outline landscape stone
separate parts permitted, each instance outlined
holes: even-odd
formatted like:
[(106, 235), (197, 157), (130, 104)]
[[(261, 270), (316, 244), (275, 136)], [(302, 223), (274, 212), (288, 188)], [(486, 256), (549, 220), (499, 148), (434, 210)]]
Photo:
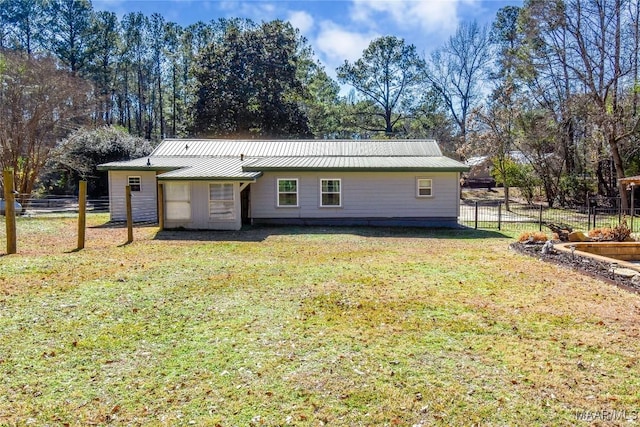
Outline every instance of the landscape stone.
[(611, 268), (610, 270), (613, 274), (624, 277), (631, 278), (632, 278), (638, 275), (638, 272), (635, 270), (627, 268)]
[(587, 242), (592, 240), (581, 231), (573, 231), (568, 234), (568, 240), (571, 242)]

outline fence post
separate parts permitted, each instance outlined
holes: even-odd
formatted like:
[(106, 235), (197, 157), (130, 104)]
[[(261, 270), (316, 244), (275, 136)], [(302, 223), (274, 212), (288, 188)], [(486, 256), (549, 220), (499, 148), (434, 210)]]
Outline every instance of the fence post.
[(620, 200), (618, 204), (618, 212), (619, 224), (620, 224), (622, 216), (622, 208), (621, 197)]
[(593, 211), (593, 228), (597, 228), (596, 225), (596, 219), (597, 211), (597, 207), (594, 206)]
[(131, 187), (132, 186), (128, 185), (125, 187), (126, 209), (127, 224), (128, 238), (127, 243), (133, 242), (133, 225), (132, 210), (131, 191)]
[(542, 229), (542, 225), (543, 213), (543, 207), (541, 203), (539, 206), (539, 230), (541, 233)]
[(83, 180), (79, 182), (79, 205), (78, 228), (78, 238), (77, 249), (84, 249), (85, 245), (86, 216), (86, 195), (87, 181)]
[(499, 203), (498, 208), (498, 229), (500, 232), (501, 228), (501, 224), (502, 208), (502, 203)]
[(5, 213), (7, 254), (13, 254), (17, 253), (16, 221), (15, 212), (15, 207), (14, 203), (15, 199), (14, 188), (14, 171), (10, 168), (6, 168), (4, 171), (4, 183)]
[(478, 230), (478, 201), (475, 201), (475, 213), (474, 220), (475, 222), (474, 229)]

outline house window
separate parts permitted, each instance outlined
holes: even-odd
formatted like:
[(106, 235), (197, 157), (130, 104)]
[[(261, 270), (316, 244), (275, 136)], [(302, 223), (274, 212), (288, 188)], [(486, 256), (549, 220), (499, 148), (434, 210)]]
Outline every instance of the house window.
[(137, 192), (141, 191), (141, 177), (139, 176), (129, 176), (128, 179), (128, 185), (133, 193), (135, 191)]
[(216, 184), (209, 184), (209, 211), (210, 219), (217, 220), (233, 220), (235, 217), (234, 206), (234, 188), (232, 183)]
[(417, 197), (431, 197), (432, 195), (432, 179), (421, 178), (417, 178)]
[(279, 207), (298, 207), (298, 179), (277, 179), (277, 186), (278, 193), (277, 206)]
[(341, 207), (341, 179), (321, 179), (321, 207)]
[(187, 183), (171, 182), (164, 185), (165, 193), (165, 218), (168, 220), (189, 220), (191, 216), (190, 199), (190, 185)]

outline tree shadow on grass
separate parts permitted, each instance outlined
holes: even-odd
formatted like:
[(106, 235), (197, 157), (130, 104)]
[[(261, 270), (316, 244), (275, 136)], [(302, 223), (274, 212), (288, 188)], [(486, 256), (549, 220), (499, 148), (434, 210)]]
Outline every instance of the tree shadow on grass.
[[(92, 226), (88, 226), (88, 228), (99, 229), (107, 229), (126, 228), (128, 224), (124, 221), (109, 221), (104, 223)], [(134, 228), (151, 227), (157, 227), (159, 223), (150, 221), (146, 221), (142, 222), (134, 222), (133, 226)]]

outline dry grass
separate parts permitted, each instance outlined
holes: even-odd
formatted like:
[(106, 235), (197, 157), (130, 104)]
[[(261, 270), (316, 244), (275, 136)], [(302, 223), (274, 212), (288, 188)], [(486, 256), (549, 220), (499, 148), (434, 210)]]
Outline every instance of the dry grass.
[[(0, 258), (0, 424), (13, 424), (240, 425), (576, 425), (576, 411), (624, 411), (633, 418), (639, 406), (640, 298), (603, 282), (509, 251), (511, 236), (471, 231), (449, 231), (318, 228), (260, 228), (239, 232), (159, 232), (153, 227), (137, 228), (134, 243), (125, 246), (126, 229), (101, 227), (88, 229), (86, 250), (75, 252), (75, 219), (20, 219), (18, 254)], [(92, 226), (103, 225), (106, 216), (90, 216)]]

